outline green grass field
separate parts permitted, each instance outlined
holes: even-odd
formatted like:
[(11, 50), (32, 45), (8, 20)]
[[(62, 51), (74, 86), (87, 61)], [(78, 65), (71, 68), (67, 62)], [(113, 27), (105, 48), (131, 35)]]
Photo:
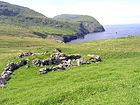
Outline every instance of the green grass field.
[(42, 75), (38, 75), (38, 67), (33, 67), (29, 68), (23, 67), (15, 71), (11, 79), (8, 83), (6, 88), (0, 88), (0, 105), (140, 105), (140, 64), (139, 66), (140, 60), (140, 37), (124, 37), (116, 39), (96, 41), (92, 42), (76, 44), (62, 44), (47, 40), (43, 39), (36, 38), (20, 37), (0, 36), (0, 72), (2, 72), (5, 65), (15, 59), (19, 53), (27, 51), (38, 52), (51, 51), (55, 48), (60, 48), (65, 53), (71, 54), (72, 53), (79, 53), (84, 55), (89, 54), (96, 54), (101, 56), (103, 61), (99, 64), (94, 63), (87, 65), (83, 65), (79, 67), (68, 68), (64, 71), (49, 72), (48, 74)]

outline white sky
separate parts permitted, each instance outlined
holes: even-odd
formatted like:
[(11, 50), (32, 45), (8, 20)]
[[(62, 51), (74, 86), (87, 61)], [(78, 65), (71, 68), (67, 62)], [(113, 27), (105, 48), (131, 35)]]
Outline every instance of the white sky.
[(37, 11), (47, 16), (48, 17), (52, 17), (61, 14), (76, 14), (89, 15), (95, 17), (100, 23), (105, 25), (106, 24), (140, 24), (140, 0), (2, 0), (13, 4), (15, 4), (23, 6), (28, 7)]

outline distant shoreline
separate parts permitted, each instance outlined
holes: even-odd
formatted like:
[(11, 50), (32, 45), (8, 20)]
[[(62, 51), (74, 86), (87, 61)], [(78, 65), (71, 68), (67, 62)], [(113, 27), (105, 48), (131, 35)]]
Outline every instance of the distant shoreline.
[[(140, 24), (122, 24), (118, 25), (104, 25), (105, 30), (106, 30), (105, 32), (95, 33), (84, 35), (86, 36), (82, 39), (73, 40), (70, 42), (67, 43), (69, 44), (76, 43), (87, 42), (96, 40), (100, 40), (107, 39), (116, 38), (128, 36), (139, 36), (140, 34), (140, 29), (139, 31), (140, 27)], [(117, 35), (116, 33), (117, 31)]]

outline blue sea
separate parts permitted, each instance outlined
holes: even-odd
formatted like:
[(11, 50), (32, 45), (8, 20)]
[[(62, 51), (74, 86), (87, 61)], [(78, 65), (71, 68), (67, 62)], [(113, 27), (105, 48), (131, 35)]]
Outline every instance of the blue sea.
[(140, 24), (127, 24), (125, 25), (106, 25), (104, 26), (105, 30), (105, 32), (94, 33), (85, 35), (85, 37), (80, 39), (73, 40), (70, 42), (67, 43), (76, 43), (87, 42), (97, 40), (109, 39), (113, 38), (117, 38), (127, 36), (140, 36)]

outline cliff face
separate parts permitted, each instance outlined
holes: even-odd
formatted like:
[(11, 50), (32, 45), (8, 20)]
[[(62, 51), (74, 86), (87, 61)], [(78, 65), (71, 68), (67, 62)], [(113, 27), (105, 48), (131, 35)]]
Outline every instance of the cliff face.
[(71, 40), (76, 39), (80, 37), (85, 37), (83, 36), (89, 33), (100, 32), (101, 32), (105, 31), (104, 27), (94, 18), (90, 16), (84, 15), (75, 15), (67, 14), (63, 14), (61, 15), (56, 16), (52, 19), (58, 20), (56, 21), (61, 21), (71, 23), (78, 24), (79, 26), (79, 32), (76, 34), (72, 36), (66, 36), (64, 37), (64, 41), (67, 42)]
[(81, 22), (80, 25), (81, 31), (84, 30), (88, 33), (101, 32), (105, 31), (105, 30), (102, 25), (98, 24), (96, 24), (93, 22)]

